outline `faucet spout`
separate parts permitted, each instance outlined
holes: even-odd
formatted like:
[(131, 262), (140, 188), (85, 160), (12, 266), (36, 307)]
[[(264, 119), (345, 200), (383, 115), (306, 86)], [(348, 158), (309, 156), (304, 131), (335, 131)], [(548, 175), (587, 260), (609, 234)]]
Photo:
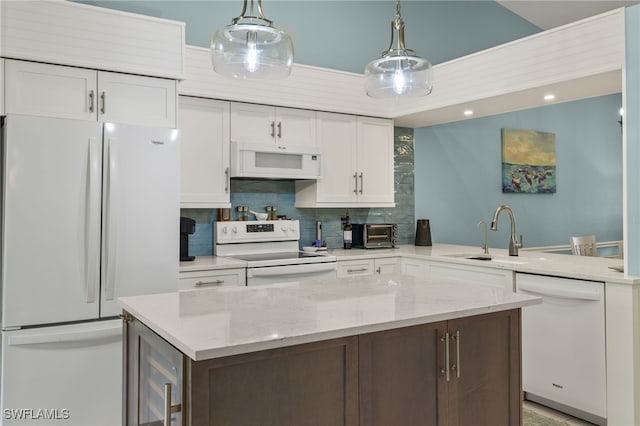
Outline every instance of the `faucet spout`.
[(507, 205), (501, 205), (495, 210), (490, 227), (492, 231), (497, 231), (498, 227), (498, 217), (502, 211), (506, 211), (510, 219), (511, 229), (509, 245), (509, 256), (518, 256), (518, 249), (523, 246), (522, 239), (522, 235), (519, 242), (516, 236), (516, 227), (515, 218), (512, 209)]

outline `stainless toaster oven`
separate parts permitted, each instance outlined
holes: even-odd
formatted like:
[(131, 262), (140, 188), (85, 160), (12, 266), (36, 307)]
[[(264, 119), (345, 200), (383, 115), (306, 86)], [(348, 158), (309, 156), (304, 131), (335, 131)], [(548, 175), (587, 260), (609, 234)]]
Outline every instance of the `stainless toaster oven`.
[(391, 248), (396, 246), (397, 242), (397, 224), (354, 224), (352, 226), (352, 230), (353, 246), (357, 248)]

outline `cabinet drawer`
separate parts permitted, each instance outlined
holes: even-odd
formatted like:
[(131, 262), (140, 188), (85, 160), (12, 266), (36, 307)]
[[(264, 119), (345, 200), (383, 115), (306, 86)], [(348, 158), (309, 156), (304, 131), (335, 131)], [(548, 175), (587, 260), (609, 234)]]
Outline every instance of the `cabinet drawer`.
[(246, 282), (246, 273), (245, 269), (224, 269), (226, 270), (187, 272), (181, 272), (179, 282), (179, 290), (188, 290), (220, 287), (223, 286), (244, 286)]
[(374, 270), (374, 259), (361, 259), (363, 260), (337, 261), (338, 277), (358, 276), (367, 275), (372, 275)]

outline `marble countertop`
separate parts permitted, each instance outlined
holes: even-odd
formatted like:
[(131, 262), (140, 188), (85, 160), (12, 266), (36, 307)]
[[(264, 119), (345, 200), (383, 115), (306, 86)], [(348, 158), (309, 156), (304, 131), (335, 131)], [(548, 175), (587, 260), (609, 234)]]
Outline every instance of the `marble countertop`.
[(517, 272), (528, 273), (621, 284), (640, 285), (640, 277), (628, 275), (609, 268), (613, 266), (619, 266), (623, 265), (623, 260), (614, 258), (579, 256), (520, 250), (518, 256), (509, 256), (506, 249), (490, 248), (491, 261), (464, 259), (468, 255), (479, 255), (483, 253), (480, 247), (434, 243), (433, 246), (402, 245), (392, 249), (353, 249), (347, 250), (339, 249), (329, 250), (328, 253), (336, 256), (338, 260), (357, 260), (363, 257), (380, 258), (397, 256), (466, 265), (511, 270)]
[(119, 303), (123, 308), (189, 357), (196, 361), (341, 337), (511, 309), (539, 303), (541, 299), (496, 288), (452, 280), (430, 279), (400, 275), (340, 278), (327, 281), (311, 281), (250, 287), (232, 287), (119, 298)]
[[(523, 250), (519, 250), (519, 256), (509, 256), (507, 250), (503, 249), (490, 248), (491, 261), (465, 259), (465, 255), (479, 255), (483, 253), (480, 247), (448, 244), (435, 243), (431, 246), (402, 245), (391, 249), (329, 249), (327, 254), (336, 256), (338, 261), (356, 260), (366, 258), (402, 257), (467, 265), (510, 270), (517, 272), (547, 275), (612, 283), (635, 285), (640, 285), (640, 277), (629, 275), (609, 269), (613, 266), (620, 266), (624, 263), (622, 259), (599, 257), (577, 256)], [(246, 267), (246, 262), (230, 258), (211, 256), (199, 256), (192, 262), (180, 262), (180, 272), (236, 268)]]
[(180, 272), (190, 272), (197, 271), (216, 270), (238, 268), (242, 268), (246, 267), (246, 262), (241, 260), (227, 257), (207, 256), (196, 256), (193, 261), (181, 261), (179, 265), (180, 269)]

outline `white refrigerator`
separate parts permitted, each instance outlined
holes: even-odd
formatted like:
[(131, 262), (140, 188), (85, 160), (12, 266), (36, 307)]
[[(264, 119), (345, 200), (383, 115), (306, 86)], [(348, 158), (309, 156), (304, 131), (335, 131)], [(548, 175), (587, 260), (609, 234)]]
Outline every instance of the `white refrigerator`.
[(2, 121), (1, 156), (2, 199), (1, 220), (2, 351), (0, 355), (0, 425), (120, 425), (122, 420), (122, 324), (117, 300), (120, 296), (177, 291), (179, 263), (179, 135), (178, 130), (8, 114)]

